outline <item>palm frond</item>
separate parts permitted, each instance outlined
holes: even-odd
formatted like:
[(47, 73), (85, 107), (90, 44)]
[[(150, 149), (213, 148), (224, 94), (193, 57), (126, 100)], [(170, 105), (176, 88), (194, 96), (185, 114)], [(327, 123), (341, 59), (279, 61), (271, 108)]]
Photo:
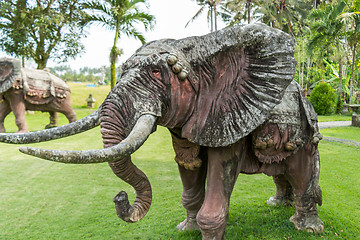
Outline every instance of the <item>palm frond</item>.
[(186, 23), (185, 28), (191, 23), (197, 19), (201, 14), (204, 10), (205, 8), (205, 6), (202, 6), (194, 16)]

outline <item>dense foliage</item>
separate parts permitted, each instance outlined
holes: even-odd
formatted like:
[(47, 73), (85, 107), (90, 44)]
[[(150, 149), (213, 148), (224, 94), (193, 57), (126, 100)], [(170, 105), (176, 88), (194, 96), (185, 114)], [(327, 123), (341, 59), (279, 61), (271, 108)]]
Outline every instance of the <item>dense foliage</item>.
[(315, 87), (311, 93), (309, 99), (313, 106), (316, 112), (317, 113), (321, 115), (327, 115), (331, 114), (335, 112), (336, 100), (336, 96), (335, 92), (331, 87), (330, 85), (324, 82), (322, 82), (315, 86)]
[[(327, 82), (337, 93), (338, 103), (360, 103), (360, 0), (213, 0), (209, 1), (193, 0), (201, 7), (196, 14), (189, 22), (196, 20), (204, 11), (208, 11), (207, 17), (212, 31), (217, 29), (217, 19), (221, 17), (224, 22), (228, 24), (261, 22), (289, 33), (296, 39), (295, 57), (298, 63), (296, 68), (295, 79), (304, 88), (310, 92), (319, 82)], [(55, 58), (65, 60), (70, 57), (74, 57), (84, 50), (79, 40), (84, 36), (82, 29), (84, 25), (98, 23), (115, 32), (114, 44), (110, 53), (111, 64), (110, 68), (112, 87), (115, 83), (115, 63), (117, 56), (122, 55), (122, 50), (117, 47), (117, 39), (123, 35), (132, 36), (145, 43), (144, 35), (138, 30), (139, 26), (146, 30), (150, 29), (154, 23), (154, 16), (143, 11), (146, 7), (146, 0), (103, 0), (99, 1), (85, 0), (47, 0), (41, 1), (29, 0), (0, 0), (0, 46), (2, 50), (14, 56), (34, 59), (40, 69), (45, 67), (49, 58)], [(81, 78), (69, 70), (65, 78), (75, 80)], [(93, 81), (91, 74), (87, 74), (87, 81)]]
[(338, 102), (357, 103), (360, 90), (360, 19), (360, 0), (303, 0), (299, 1), (291, 0), (225, 0), (221, 2), (222, 10), (220, 14), (225, 22), (230, 25), (240, 23), (262, 22), (276, 28), (278, 28), (293, 35), (296, 40), (296, 50), (295, 55), (297, 62), (297, 66), (295, 76), (295, 80), (299, 82), (301, 86), (308, 90), (314, 88), (319, 82), (326, 81), (336, 90), (339, 100)]
[(81, 44), (80, 40), (84, 35), (81, 27), (78, 23), (81, 17), (82, 12), (81, 7), (81, 0), (44, 0), (40, 1), (30, 0), (0, 0), (0, 48), (7, 53), (13, 56), (32, 59), (36, 62), (38, 70), (45, 68), (49, 59), (61, 59), (65, 61), (69, 58), (73, 58), (83, 51), (85, 47)]

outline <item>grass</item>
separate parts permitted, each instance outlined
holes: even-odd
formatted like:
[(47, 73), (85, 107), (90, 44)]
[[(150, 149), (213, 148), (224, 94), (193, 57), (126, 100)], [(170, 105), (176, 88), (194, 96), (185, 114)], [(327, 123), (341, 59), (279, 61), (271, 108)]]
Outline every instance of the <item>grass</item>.
[(332, 128), (320, 129), (320, 132), (324, 135), (328, 137), (332, 137), (350, 140), (358, 142), (360, 142), (360, 133), (359, 128), (350, 126), (348, 127), (340, 127)]
[[(149, 212), (141, 221), (131, 224), (123, 222), (117, 217), (112, 199), (121, 189), (127, 191), (130, 199), (134, 199), (134, 190), (115, 176), (106, 164), (72, 165), (48, 162), (19, 153), (15, 145), (0, 144), (0, 220), (0, 239), (146, 239), (201, 239), (200, 232), (176, 232), (176, 225), (185, 218), (185, 211), (180, 203), (182, 187), (174, 157), (169, 133), (164, 127), (159, 128), (133, 156), (133, 162), (146, 173), (152, 185), (153, 193), (153, 202)], [(271, 177), (262, 174), (254, 175), (240, 175), (232, 194), (228, 225), (226, 231), (226, 239), (360, 239), (360, 181), (359, 177), (360, 163), (360, 149), (355, 147), (321, 141), (320, 145), (321, 161), (320, 185), (323, 191), (323, 206), (318, 208), (320, 217), (325, 222), (325, 230), (323, 234), (310, 234), (296, 230), (288, 220), (295, 212), (294, 208), (270, 207), (265, 204), (266, 200), (276, 192)], [(98, 127), (87, 132), (63, 139), (33, 145), (37, 147), (56, 149), (97, 149), (103, 147)], [(321, 133), (327, 136), (357, 138), (360, 134), (360, 128), (321, 129)], [(48, 120), (48, 114), (37, 112), (26, 117), (31, 131), (41, 129)], [(78, 118), (85, 116), (94, 109), (76, 109)], [(15, 131), (14, 121), (12, 116), (5, 120), (9, 130)], [(66, 119), (61, 116), (60, 123), (66, 123)]]
[(109, 92), (110, 90), (110, 86), (108, 85), (99, 86), (95, 87), (86, 87), (87, 83), (68, 82), (67, 84), (68, 84), (71, 90), (71, 101), (74, 108), (85, 108), (86, 106), (86, 100), (89, 96), (90, 93), (96, 100), (95, 104), (95, 108), (98, 108), (101, 103), (102, 103)]
[(351, 117), (352, 118), (350, 114), (348, 115), (342, 115), (337, 114), (333, 115), (320, 115), (318, 116), (318, 120), (319, 122), (336, 121), (351, 121)]

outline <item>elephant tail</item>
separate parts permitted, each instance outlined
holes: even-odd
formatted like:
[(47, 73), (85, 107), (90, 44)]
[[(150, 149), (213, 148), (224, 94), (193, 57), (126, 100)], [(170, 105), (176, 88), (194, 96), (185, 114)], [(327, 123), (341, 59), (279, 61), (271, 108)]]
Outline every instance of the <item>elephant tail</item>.
[(74, 122), (58, 127), (39, 131), (26, 133), (0, 133), (0, 142), (15, 144), (25, 144), (43, 142), (61, 138), (69, 136), (83, 132), (92, 129), (100, 124), (100, 117), (99, 110), (98, 110), (84, 118)]
[(319, 185), (320, 164), (320, 159), (319, 152), (317, 149), (314, 157), (314, 161), (313, 184), (313, 194), (315, 202), (320, 206), (322, 205), (322, 191)]

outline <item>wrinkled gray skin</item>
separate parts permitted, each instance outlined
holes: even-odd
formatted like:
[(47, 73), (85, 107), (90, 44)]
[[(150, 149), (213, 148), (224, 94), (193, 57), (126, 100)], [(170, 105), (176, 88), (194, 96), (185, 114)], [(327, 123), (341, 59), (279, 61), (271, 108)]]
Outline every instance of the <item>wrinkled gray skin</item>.
[(316, 204), (321, 204), (321, 191), (318, 184), (319, 172), (319, 158), (317, 145), (321, 136), (318, 131), (316, 115), (311, 105), (303, 96), (298, 84), (292, 81), (295, 68), (293, 40), (286, 34), (262, 24), (230, 27), (208, 35), (177, 40), (166, 39), (149, 43), (140, 48), (124, 65), (122, 76), (99, 109), (93, 116), (78, 121), (62, 128), (26, 134), (0, 134), (0, 141), (11, 143), (27, 143), (45, 141), (75, 134), (100, 124), (104, 145), (103, 150), (77, 151), (66, 151), (46, 150), (24, 147), (20, 148), (21, 152), (53, 161), (68, 163), (84, 163), (107, 162), (117, 176), (134, 187), (138, 196), (130, 206), (126, 193), (122, 191), (113, 198), (118, 216), (129, 223), (141, 220), (150, 208), (152, 197), (151, 186), (145, 174), (131, 162), (130, 154), (140, 147), (157, 125), (165, 126), (170, 130), (183, 187), (182, 203), (188, 213), (186, 219), (177, 226), (179, 230), (200, 229), (203, 239), (224, 239), (228, 217), (230, 196), (239, 173), (264, 173), (273, 177), (277, 188), (276, 195), (268, 200), (268, 204), (277, 205), (295, 202), (296, 212), (291, 219), (297, 229), (320, 233), (324, 226), (317, 213)]

